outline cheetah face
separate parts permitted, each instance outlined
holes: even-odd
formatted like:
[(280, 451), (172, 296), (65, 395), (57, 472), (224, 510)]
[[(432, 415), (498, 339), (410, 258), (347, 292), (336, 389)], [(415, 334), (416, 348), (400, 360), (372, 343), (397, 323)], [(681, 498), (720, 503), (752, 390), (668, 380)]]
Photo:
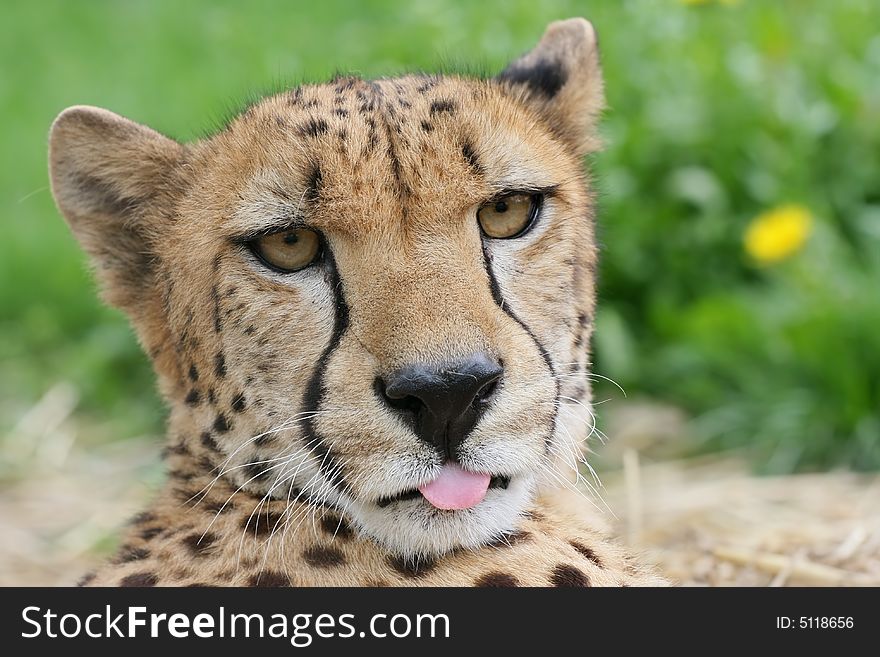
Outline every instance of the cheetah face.
[(588, 22), (578, 19), (551, 25), (540, 44), (493, 80), (413, 76), (371, 82), (348, 77), (263, 99), (209, 139), (184, 146), (103, 110), (73, 107), (56, 120), (51, 137), (52, 190), (72, 228), (96, 261), (108, 298), (130, 314), (172, 405), (171, 428), (203, 449), (202, 458), (239, 486), (265, 498), (306, 498), (343, 509), (362, 533), (404, 556), (435, 555), (460, 547), (477, 547), (512, 529), (541, 485), (567, 485), (582, 442), (591, 430), (586, 353), (593, 315), (595, 254), (591, 199), (580, 158), (594, 148), (593, 123), (603, 98), (594, 34)]

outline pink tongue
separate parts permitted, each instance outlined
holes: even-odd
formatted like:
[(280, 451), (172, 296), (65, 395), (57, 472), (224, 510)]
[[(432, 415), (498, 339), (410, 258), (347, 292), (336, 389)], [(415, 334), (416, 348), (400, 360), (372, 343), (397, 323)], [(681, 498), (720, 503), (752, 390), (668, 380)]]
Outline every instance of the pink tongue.
[(443, 467), (438, 477), (428, 484), (418, 487), (421, 494), (436, 508), (444, 510), (454, 510), (471, 508), (483, 500), (486, 494), (490, 481), (490, 475), (472, 473), (464, 470), (455, 463), (449, 460)]

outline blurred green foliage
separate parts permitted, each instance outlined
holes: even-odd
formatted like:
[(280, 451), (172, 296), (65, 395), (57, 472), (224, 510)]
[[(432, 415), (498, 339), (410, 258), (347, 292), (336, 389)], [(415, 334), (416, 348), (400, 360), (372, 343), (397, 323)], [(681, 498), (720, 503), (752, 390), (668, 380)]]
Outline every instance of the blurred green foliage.
[[(604, 129), (609, 147), (592, 161), (601, 198), (602, 272), (595, 369), (619, 381), (631, 396), (647, 396), (683, 407), (692, 415), (689, 444), (703, 450), (750, 446), (758, 467), (770, 473), (843, 464), (861, 469), (880, 468), (880, 5), (869, 0), (681, 2), (659, 0), (591, 2), (518, 0), (469, 3), (431, 0), (338, 2), (52, 2), (5, 2), (0, 10), (0, 203), (4, 227), (0, 251), (0, 431), (6, 428), (57, 380), (73, 381), (82, 394), (81, 412), (101, 417), (105, 432), (120, 437), (161, 430), (161, 413), (149, 369), (121, 315), (100, 305), (80, 252), (53, 206), (45, 172), (46, 133), (54, 115), (69, 104), (101, 105), (184, 140), (202, 136), (246, 97), (277, 84), (326, 78), (338, 69), (373, 76), (415, 69), (429, 70), (452, 58), (494, 71), (536, 42), (548, 21), (584, 14), (599, 28), (609, 104)], [(814, 231), (804, 248), (775, 265), (758, 266), (743, 249), (743, 232), (756, 214), (793, 201), (812, 213)]]

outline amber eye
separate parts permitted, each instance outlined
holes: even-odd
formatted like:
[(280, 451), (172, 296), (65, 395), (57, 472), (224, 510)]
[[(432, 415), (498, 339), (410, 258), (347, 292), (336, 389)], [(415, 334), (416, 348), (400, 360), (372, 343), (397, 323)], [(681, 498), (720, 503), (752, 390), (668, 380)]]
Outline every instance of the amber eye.
[(285, 273), (293, 272), (305, 268), (313, 262), (320, 256), (321, 246), (319, 235), (315, 231), (300, 228), (274, 233), (257, 238), (248, 243), (256, 256), (270, 267)]
[(483, 231), (488, 237), (501, 239), (516, 237), (524, 233), (534, 221), (540, 206), (541, 199), (540, 195), (522, 193), (514, 193), (502, 197), (485, 204), (478, 209), (477, 217)]

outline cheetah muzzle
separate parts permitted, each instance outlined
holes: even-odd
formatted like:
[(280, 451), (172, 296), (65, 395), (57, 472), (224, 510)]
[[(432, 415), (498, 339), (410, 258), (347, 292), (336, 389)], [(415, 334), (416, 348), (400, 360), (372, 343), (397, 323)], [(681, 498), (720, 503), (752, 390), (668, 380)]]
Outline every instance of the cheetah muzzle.
[[(262, 540), (263, 557), (251, 556), (251, 568), (287, 583), (296, 579), (275, 546), (297, 544), (307, 565), (329, 571), (353, 560), (337, 547), (307, 543), (318, 521), (330, 539), (356, 541), (362, 560), (396, 564), (436, 563), (444, 554), (495, 564), (495, 545), (515, 542), (542, 552), (595, 565), (565, 537), (566, 521), (536, 500), (573, 485), (586, 441), (595, 428), (590, 403), (589, 345), (594, 315), (596, 258), (593, 198), (582, 157), (598, 148), (595, 123), (604, 102), (595, 31), (581, 18), (551, 24), (538, 46), (491, 79), (419, 74), (373, 81), (344, 76), (263, 98), (210, 137), (185, 145), (103, 109), (70, 107), (55, 120), (50, 137), (50, 174), (57, 205), (94, 264), (107, 300), (126, 312), (154, 365), (162, 394), (170, 405), (167, 484), (146, 520), (134, 527), (116, 564), (133, 583), (156, 583), (155, 572), (142, 572), (147, 559), (171, 582), (197, 577), (174, 557), (174, 549), (218, 565), (251, 535)], [(327, 583), (364, 581), (330, 574)], [(562, 568), (561, 581), (586, 581)], [(489, 581), (528, 581), (508, 573)], [(220, 579), (241, 581), (227, 569)], [(437, 581), (457, 581), (453, 570)], [(477, 568), (458, 561), (462, 573)]]

